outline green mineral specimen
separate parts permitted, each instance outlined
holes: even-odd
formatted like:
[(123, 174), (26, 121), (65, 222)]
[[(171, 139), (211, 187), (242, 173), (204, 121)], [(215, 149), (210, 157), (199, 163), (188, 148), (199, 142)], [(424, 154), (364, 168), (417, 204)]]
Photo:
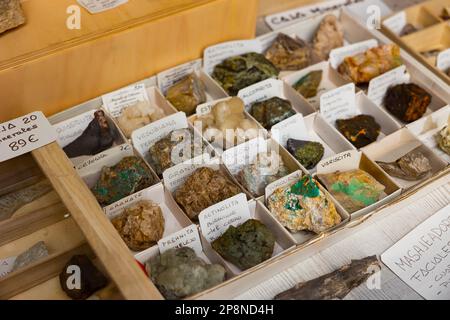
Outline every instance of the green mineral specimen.
[(268, 60), (261, 54), (253, 52), (231, 57), (214, 67), (212, 76), (223, 88), (230, 96), (236, 96), (240, 90), (258, 82), (274, 77), (278, 76), (279, 70)]
[(91, 190), (97, 199), (101, 206), (105, 206), (109, 205), (121, 199), (150, 186), (155, 182), (151, 172), (143, 160), (135, 156), (124, 157), (117, 165), (110, 167), (103, 167), (100, 178)]
[(304, 97), (308, 99), (309, 98), (315, 97), (317, 95), (318, 87), (319, 87), (322, 80), (322, 74), (323, 74), (322, 70), (317, 70), (309, 73), (304, 76), (297, 81), (293, 86), (294, 89)]
[(263, 224), (257, 220), (251, 219), (237, 227), (230, 226), (225, 233), (211, 244), (214, 250), (220, 254), (225, 259), (243, 270), (253, 267), (270, 258), (273, 253), (275, 242), (275, 238), (271, 231)]
[(268, 130), (270, 130), (272, 126), (296, 114), (292, 107), (291, 103), (287, 100), (282, 99), (278, 97), (274, 97), (267, 100), (259, 102), (252, 104), (251, 108), (250, 113), (262, 126)]
[(225, 280), (226, 271), (221, 265), (215, 264), (208, 264), (198, 257), (192, 249), (188, 247), (184, 247), (176, 249), (170, 249), (154, 259), (146, 263), (146, 269), (153, 282), (167, 299), (181, 299), (195, 294), (219, 284)]
[(287, 150), (307, 169), (313, 169), (322, 158), (324, 154), (324, 148), (322, 144), (318, 142), (298, 140), (294, 139), (287, 139)]

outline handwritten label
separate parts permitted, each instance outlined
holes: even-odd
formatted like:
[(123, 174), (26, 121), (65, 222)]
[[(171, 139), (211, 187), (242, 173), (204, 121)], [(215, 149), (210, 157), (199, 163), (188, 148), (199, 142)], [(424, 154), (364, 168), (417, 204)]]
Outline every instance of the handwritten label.
[(20, 117), (0, 124), (0, 162), (2, 162), (19, 156), (56, 141), (57, 137), (55, 129), (50, 124), (42, 112), (38, 111)]
[(129, 106), (131, 106), (141, 101), (149, 101), (146, 89), (145, 84), (141, 83), (133, 85), (127, 87), (104, 95), (102, 97), (103, 104), (105, 109), (110, 113), (112, 117), (119, 117), (122, 113), (123, 109)]
[(16, 257), (8, 257), (8, 258), (0, 260), (0, 279), (6, 276), (12, 271)]
[(230, 226), (236, 227), (240, 225), (251, 218), (251, 215), (245, 194), (241, 193), (214, 205), (202, 211), (199, 215), (199, 221), (201, 230), (203, 235), (208, 242), (212, 242), (222, 235)]
[(309, 137), (303, 115), (301, 114), (296, 114), (289, 118), (278, 123), (271, 128), (271, 137), (281, 145), (286, 146), (288, 139), (307, 140)]
[[(76, 170), (80, 171), (89, 170), (93, 167), (98, 167), (97, 164), (103, 160), (116, 154), (121, 154), (120, 157), (124, 157), (128, 155), (133, 155), (133, 149), (131, 145), (127, 143), (125, 143), (102, 152), (86, 160), (80, 164), (76, 165)], [(100, 165), (103, 166), (103, 164)]]
[(442, 71), (447, 71), (450, 67), (450, 48), (439, 53), (437, 57), (437, 68)]
[(96, 110), (91, 110), (69, 119), (56, 124), (53, 126), (56, 131), (58, 144), (63, 148), (71, 143), (81, 135), (88, 126), (90, 122), (94, 119), (94, 114)]
[(389, 30), (394, 33), (394, 34), (399, 35), (402, 30), (407, 23), (407, 19), (405, 11), (400, 11), (402, 12), (397, 13), (386, 19), (382, 22), (383, 26), (384, 26)]
[(203, 68), (207, 74), (212, 74), (215, 66), (220, 63), (224, 60), (230, 57), (247, 53), (251, 52), (255, 52), (259, 53), (262, 52), (261, 42), (257, 40), (240, 40), (238, 41), (232, 41), (223, 43), (206, 48), (204, 52), (204, 64)]
[(152, 187), (145, 189), (124, 198), (110, 205), (103, 208), (103, 210), (108, 218), (111, 220), (119, 215), (123, 212), (123, 210), (136, 203), (142, 200), (144, 200), (148, 198), (149, 193), (153, 187)]
[(369, 99), (379, 106), (382, 104), (386, 92), (389, 87), (395, 85), (408, 82), (410, 77), (406, 70), (405, 64), (379, 76), (373, 79), (369, 82), (368, 91), (367, 95)]
[(229, 149), (223, 152), (222, 156), (222, 160), (224, 164), (227, 168), (233, 175), (237, 174), (241, 167), (245, 165), (251, 164), (256, 158), (257, 154), (262, 153), (266, 153), (268, 149), (267, 142), (261, 137), (256, 138)]
[(269, 99), (273, 97), (279, 97), (284, 99), (284, 83), (282, 80), (272, 79), (267, 79), (243, 89), (238, 92), (238, 97), (242, 99), (244, 103), (247, 107), (254, 103), (264, 101)]
[(400, 278), (425, 299), (434, 300), (450, 300), (450, 204), (448, 206), (440, 210), (417, 227), (411, 232), (381, 255), (381, 260)]
[(232, 98), (226, 97), (228, 98), (224, 98), (208, 102), (201, 104), (197, 106), (196, 111), (197, 116), (200, 116), (205, 115), (210, 113), (212, 108), (218, 103), (221, 102), (231, 99)]
[(357, 54), (362, 53), (374, 47), (378, 46), (378, 42), (374, 39), (368, 40), (356, 43), (346, 46), (334, 49), (330, 52), (330, 57), (329, 61), (331, 65), (334, 69), (337, 69), (339, 65), (343, 62), (343, 60), (347, 57), (353, 56)]
[(267, 200), (270, 195), (272, 195), (274, 191), (280, 188), (285, 187), (292, 184), (297, 181), (300, 180), (303, 174), (301, 170), (298, 170), (278, 180), (273, 182), (266, 186), (265, 191), (265, 200)]
[(158, 246), (161, 254), (170, 249), (177, 248), (186, 247), (190, 247), (195, 251), (197, 255), (200, 255), (203, 251), (202, 245), (199, 234), (197, 226), (193, 224), (173, 234), (158, 241)]
[(343, 119), (348, 118), (357, 114), (356, 100), (355, 91), (355, 86), (353, 82), (348, 84), (329, 91), (321, 95), (320, 100), (320, 112), (324, 119), (331, 124), (335, 125), (334, 124), (337, 119)]
[(166, 117), (157, 121), (151, 123), (139, 129), (135, 130), (132, 134), (132, 138), (133, 144), (142, 157), (147, 157), (150, 147), (155, 143), (173, 131), (179, 129), (188, 128), (188, 123), (185, 112), (179, 112), (172, 115)]
[(335, 155), (319, 162), (317, 166), (317, 174), (324, 174), (333, 173), (337, 171), (345, 172), (351, 170), (358, 169), (361, 158), (362, 152), (355, 150), (349, 150), (351, 151), (346, 151)]
[(161, 92), (166, 93), (168, 89), (180, 80), (190, 74), (196, 71), (201, 69), (202, 63), (202, 59), (198, 59), (193, 61), (183, 64), (162, 72), (157, 75), (158, 87), (160, 88)]
[(110, 10), (128, 2), (128, 0), (77, 0), (77, 2), (92, 14), (94, 14)]

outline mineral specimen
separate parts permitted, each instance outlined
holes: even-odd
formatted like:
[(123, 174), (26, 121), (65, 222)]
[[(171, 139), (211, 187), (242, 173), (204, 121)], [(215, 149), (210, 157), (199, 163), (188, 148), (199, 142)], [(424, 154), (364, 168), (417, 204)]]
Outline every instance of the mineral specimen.
[(40, 241), (27, 250), (19, 255), (14, 262), (14, 264), (11, 272), (13, 272), (32, 264), (33, 263), (41, 259), (45, 258), (49, 255), (47, 247), (43, 241)]
[(48, 193), (52, 190), (52, 186), (48, 180), (43, 180), (39, 182), (23, 189), (1, 196), (0, 197), (0, 221), (10, 218), (16, 211), (25, 205), (32, 202)]
[(372, 48), (363, 53), (360, 53), (354, 56), (344, 58), (344, 61), (339, 65), (338, 70), (342, 75), (357, 84), (363, 84), (367, 83), (372, 79), (382, 74), (403, 64), (400, 54), (400, 48), (394, 44), (388, 44)]
[(187, 116), (195, 113), (196, 107), (200, 104), (206, 102), (205, 86), (201, 80), (197, 77), (195, 73), (193, 73), (185, 77), (180, 80), (167, 90), (166, 97), (172, 104), (177, 110), (185, 112)]
[(274, 65), (261, 54), (252, 52), (243, 55), (230, 57), (215, 67), (212, 76), (223, 88), (230, 96), (236, 96), (240, 90), (258, 82), (277, 76), (279, 71)]
[[(66, 294), (71, 298), (75, 300), (83, 300), (88, 298), (97, 291), (108, 285), (108, 279), (103, 275), (86, 255), (75, 255), (69, 260), (60, 274), (59, 277), (61, 287)], [(80, 287), (74, 286), (75, 281), (79, 281)], [(79, 268), (79, 272), (74, 271), (74, 266)], [(80, 277), (79, 280), (74, 280), (76, 276)]]
[(281, 224), (293, 232), (305, 230), (311, 231), (318, 234), (327, 230), (337, 225), (341, 222), (341, 218), (336, 209), (331, 199), (321, 191), (317, 183), (309, 174), (291, 186), (279, 188), (270, 195), (267, 201), (269, 209)]
[(254, 266), (272, 257), (275, 243), (275, 238), (271, 231), (262, 223), (258, 220), (250, 219), (237, 227), (231, 226), (218, 238), (211, 243), (213, 249), (221, 255), (226, 260), (232, 263), (242, 270), (245, 270)]
[(17, 27), (25, 23), (26, 20), (22, 9), (20, 4), (20, 0), (0, 0), (0, 34), (6, 31)]
[(94, 119), (90, 122), (88, 126), (80, 136), (70, 144), (63, 148), (64, 151), (70, 159), (71, 158), (87, 155), (94, 155), (103, 151), (109, 148), (113, 145), (115, 139), (116, 133), (112, 127), (109, 124), (102, 110), (97, 110), (94, 115)]
[(446, 6), (448, 7), (443, 8), (440, 16), (442, 18), (440, 19), (446, 20), (450, 20), (450, 6)]
[(344, 46), (344, 34), (341, 25), (335, 15), (327, 15), (321, 22), (313, 40), (313, 49), (315, 54), (323, 60), (328, 60), (330, 51), (336, 48)]
[(166, 251), (159, 256), (151, 260), (146, 263), (146, 269), (152, 281), (166, 298), (171, 300), (184, 298), (195, 294), (215, 286), (221, 283), (225, 280), (226, 271), (221, 265), (215, 264), (208, 264), (195, 254), (194, 250), (188, 247), (184, 247), (176, 249), (171, 249)]
[(301, 39), (294, 39), (283, 33), (279, 33), (277, 37), (265, 53), (265, 57), (275, 65), (280, 71), (300, 70), (312, 64), (318, 60), (313, 57), (313, 52), (311, 47)]
[(430, 163), (428, 159), (419, 151), (412, 151), (403, 156), (397, 160), (391, 163), (377, 162), (380, 166), (385, 171), (392, 176), (400, 178), (406, 180), (410, 181), (414, 181), (422, 179), (430, 175), (432, 168)]
[(308, 99), (309, 98), (315, 97), (317, 94), (318, 89), (322, 80), (322, 70), (317, 70), (309, 73), (304, 76), (297, 81), (293, 86), (294, 89), (304, 97)]
[(412, 122), (422, 117), (426, 111), (429, 104), (431, 103), (432, 97), (429, 93), (417, 85), (412, 83), (405, 84), (400, 84), (392, 86), (388, 89), (384, 98), (384, 107), (399, 119), (405, 122)]
[(330, 273), (309, 281), (299, 283), (292, 288), (277, 295), (274, 299), (277, 300), (329, 300), (337, 298), (342, 299), (355, 288), (359, 286), (369, 279), (377, 270), (380, 270), (380, 264), (376, 256), (372, 256), (357, 260), (352, 260), (350, 264), (342, 266), (341, 268)]
[(282, 99), (278, 97), (272, 97), (270, 99), (252, 104), (251, 106), (250, 113), (262, 126), (268, 130), (270, 130), (272, 126), (294, 115), (295, 113), (290, 102), (287, 100)]
[(162, 175), (165, 170), (175, 165), (198, 156), (202, 154), (202, 140), (194, 137), (194, 132), (190, 129), (180, 129), (173, 131), (168, 135), (157, 142), (149, 148), (149, 163), (158, 175)]
[(243, 167), (244, 168), (237, 173), (237, 180), (255, 197), (263, 196), (267, 185), (289, 174), (289, 169), (284, 164), (282, 159), (278, 154), (274, 153), (269, 154), (265, 153), (259, 153), (254, 163)]
[(135, 156), (124, 157), (118, 164), (111, 167), (103, 167), (99, 180), (98, 180), (92, 190), (100, 205), (105, 206), (109, 205), (121, 199), (150, 186), (155, 182), (151, 172), (142, 159)]
[(382, 199), (385, 195), (384, 190), (386, 188), (368, 173), (359, 169), (342, 172), (338, 172), (327, 174), (318, 174), (318, 177), (328, 190), (343, 207), (350, 213), (352, 213), (371, 205)]
[(358, 115), (349, 119), (342, 119), (336, 120), (336, 125), (338, 129), (346, 138), (349, 141), (357, 148), (361, 148), (377, 140), (381, 129), (380, 125), (378, 124), (372, 116), (368, 115)]
[(117, 119), (118, 124), (127, 138), (131, 138), (132, 132), (137, 129), (141, 128), (150, 123), (161, 119), (165, 116), (164, 112), (159, 106), (151, 104), (147, 102), (139, 101), (134, 105), (124, 108), (121, 115)]
[(405, 36), (413, 33), (419, 30), (413, 25), (414, 24), (409, 23), (405, 25), (400, 32), (399, 36)]
[(218, 170), (214, 170), (207, 167), (197, 169), (192, 175), (191, 174), (182, 186), (175, 191), (175, 199), (180, 206), (184, 209), (185, 213), (192, 219), (197, 219), (198, 214), (203, 210), (215, 204), (240, 193), (241, 191), (225, 174)]
[(198, 117), (198, 121), (201, 122), (205, 139), (217, 146), (223, 147), (227, 145), (234, 145), (257, 137), (258, 133), (258, 126), (254, 121), (247, 119), (244, 111), (245, 107), (243, 101), (236, 96), (225, 101), (219, 102), (213, 106), (210, 113)]
[(446, 153), (446, 154), (450, 155), (450, 118), (449, 116), (447, 126), (446, 126), (437, 133), (436, 138), (437, 143), (440, 149)]
[(156, 244), (163, 236), (165, 225), (165, 220), (161, 208), (156, 204), (148, 200), (143, 200), (125, 209), (122, 214), (112, 219), (112, 223), (121, 236), (124, 241), (131, 250), (136, 251), (142, 251)]
[(307, 169), (313, 169), (322, 158), (324, 154), (324, 148), (322, 144), (318, 142), (298, 140), (294, 139), (287, 139), (287, 150)]

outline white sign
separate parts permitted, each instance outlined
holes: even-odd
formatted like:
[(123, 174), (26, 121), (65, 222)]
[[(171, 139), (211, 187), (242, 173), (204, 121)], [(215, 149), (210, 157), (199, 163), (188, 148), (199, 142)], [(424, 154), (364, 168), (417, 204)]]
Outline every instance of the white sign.
[(374, 47), (378, 46), (377, 40), (373, 39), (367, 40), (331, 50), (330, 55), (329, 61), (331, 65), (335, 70), (344, 60), (347, 57), (353, 56), (357, 54), (362, 53)]
[(129, 106), (135, 105), (136, 103), (144, 101), (149, 101), (148, 95), (146, 89), (145, 84), (141, 83), (139, 84), (132, 85), (104, 95), (102, 97), (103, 104), (105, 109), (110, 113), (112, 117), (119, 117), (122, 113), (123, 109)]
[(161, 254), (170, 249), (177, 248), (186, 247), (190, 247), (195, 251), (197, 255), (200, 255), (203, 251), (202, 245), (199, 234), (197, 226), (193, 224), (179, 231), (174, 233), (169, 236), (162, 239), (158, 241), (159, 250)]
[(437, 68), (442, 71), (447, 71), (450, 67), (450, 48), (440, 52), (437, 57)]
[(42, 112), (37, 111), (0, 124), (0, 162), (2, 162), (19, 156), (56, 141), (57, 137), (55, 129), (50, 124)]
[(297, 113), (289, 118), (282, 121), (271, 127), (271, 137), (281, 145), (285, 147), (288, 139), (304, 140), (308, 140), (309, 138), (306, 125), (302, 114)]
[(158, 86), (163, 94), (166, 94), (167, 90), (176, 83), (183, 78), (196, 71), (201, 69), (202, 63), (202, 59), (199, 59), (183, 64), (162, 72), (157, 75)]
[(211, 75), (213, 71), (215, 66), (230, 57), (240, 55), (247, 53), (254, 52), (260, 53), (262, 51), (262, 47), (260, 41), (256, 40), (241, 40), (237, 41), (232, 41), (223, 43), (206, 48), (204, 52), (204, 64), (203, 68), (207, 74)]
[(357, 114), (355, 87), (354, 83), (350, 83), (348, 84), (329, 91), (325, 93), (320, 96), (320, 112), (324, 119), (328, 122), (333, 125), (337, 119), (343, 119), (348, 118)]
[(450, 300), (450, 204), (448, 206), (440, 210), (417, 227), (389, 249), (381, 255), (381, 259), (386, 266), (390, 268), (393, 272), (425, 299), (434, 300)]
[(12, 270), (14, 266), (14, 263), (16, 259), (16, 257), (8, 257), (8, 258), (0, 260), (0, 279), (8, 275)]
[(388, 29), (392, 32), (397, 35), (399, 35), (402, 30), (407, 23), (407, 19), (405, 11), (400, 11), (402, 12), (397, 13), (390, 17), (384, 20), (382, 24)]
[(274, 79), (268, 79), (252, 85), (243, 89), (238, 92), (238, 97), (242, 99), (244, 103), (247, 107), (254, 103), (264, 101), (274, 97), (279, 97), (284, 99), (284, 83), (282, 80)]
[(94, 113), (95, 115), (96, 110), (91, 110), (69, 119), (56, 124), (53, 126), (56, 131), (58, 144), (63, 148), (78, 138), (86, 129), (91, 121), (95, 118)]
[(350, 151), (345, 151), (323, 160), (318, 163), (317, 168), (317, 174), (326, 174), (333, 173), (337, 171), (343, 172), (358, 169), (360, 163), (362, 152), (355, 150), (348, 150)]
[(200, 116), (205, 115), (210, 113), (212, 108), (218, 103), (221, 102), (231, 99), (230, 97), (226, 97), (228, 98), (224, 98), (208, 102), (201, 104), (197, 106), (196, 111), (197, 116)]
[(283, 187), (286, 187), (291, 184), (300, 180), (303, 174), (301, 170), (298, 170), (278, 180), (273, 182), (266, 186), (265, 191), (265, 199), (267, 200), (273, 193), (276, 190)]
[(247, 200), (245, 194), (241, 193), (214, 205), (202, 211), (199, 215), (199, 221), (202, 233), (205, 238), (208, 242), (212, 242), (222, 235), (230, 226), (236, 227), (240, 225), (251, 218), (251, 216)]
[(104, 211), (106, 215), (110, 220), (113, 219), (122, 213), (125, 209), (138, 202), (142, 200), (149, 199), (148, 194), (152, 191), (153, 187), (149, 187), (124, 198), (114, 203), (103, 208), (103, 212)]
[(102, 160), (112, 156), (116, 154), (122, 153), (124, 154), (120, 157), (124, 157), (128, 155), (133, 155), (133, 149), (131, 145), (127, 143), (111, 148), (91, 157), (76, 166), (76, 170), (88, 170), (88, 169), (93, 167), (93, 166), (97, 167), (97, 163), (101, 162)]
[(377, 77), (372, 79), (369, 83), (367, 97), (372, 101), (379, 106), (382, 104), (385, 94), (389, 87), (395, 85), (409, 82), (410, 77), (406, 70), (405, 64), (381, 75)]
[(106, 11), (117, 7), (128, 2), (128, 0), (77, 0), (77, 2), (92, 14), (94, 14)]

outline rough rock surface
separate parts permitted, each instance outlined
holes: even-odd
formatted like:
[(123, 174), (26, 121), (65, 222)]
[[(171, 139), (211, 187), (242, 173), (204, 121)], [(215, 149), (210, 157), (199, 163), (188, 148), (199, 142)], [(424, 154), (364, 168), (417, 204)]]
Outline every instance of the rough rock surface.
[(265, 129), (270, 130), (272, 126), (296, 114), (292, 107), (290, 101), (277, 97), (272, 97), (272, 98), (252, 104), (250, 111), (250, 113)]
[[(450, 127), (448, 124), (447, 126), (440, 130), (436, 136), (436, 140), (438, 145), (440, 149), (449, 155), (450, 155)], [(450, 116), (449, 118), (449, 124), (450, 122)]]
[(340, 119), (336, 120), (336, 124), (337, 128), (345, 137), (348, 141), (352, 143), (355, 147), (360, 148), (364, 147), (371, 143), (376, 141), (380, 133), (381, 127), (376, 121), (373, 116), (369, 115), (358, 115), (349, 119)]
[(383, 170), (385, 170), (389, 175), (400, 178), (406, 180), (413, 181), (420, 180), (430, 175), (432, 168), (428, 158), (425, 157), (424, 154), (419, 151), (412, 151), (403, 156), (397, 160), (393, 162), (389, 163), (381, 162), (377, 162)]
[(20, 4), (20, 0), (0, 0), (0, 34), (6, 31), (17, 27), (25, 23), (26, 20), (22, 9)]
[(321, 22), (313, 40), (313, 49), (315, 54), (323, 60), (328, 60), (330, 51), (336, 48), (342, 47), (344, 44), (344, 34), (342, 28), (336, 16), (332, 15), (327, 15)]
[(47, 247), (43, 241), (40, 241), (34, 245), (18, 256), (17, 257), (15, 261), (11, 272), (13, 272), (25, 267), (35, 262), (48, 256), (49, 254)]
[(134, 105), (124, 108), (120, 116), (116, 118), (119, 126), (127, 138), (130, 139), (133, 131), (143, 127), (155, 121), (162, 119), (165, 115), (163, 110), (159, 106), (146, 102), (140, 101)]
[(307, 141), (292, 139), (287, 139), (287, 150), (307, 169), (313, 169), (322, 158), (324, 154), (324, 148), (322, 144), (318, 142), (312, 141)]
[(322, 74), (323, 74), (322, 70), (318, 70), (310, 72), (298, 80), (293, 86), (294, 89), (304, 97), (308, 99), (309, 98), (315, 97), (317, 94), (318, 89), (322, 80)]
[(188, 116), (196, 112), (196, 107), (200, 104), (206, 102), (205, 86), (197, 76), (193, 73), (185, 77), (180, 80), (167, 90), (166, 97), (172, 104), (177, 110), (185, 112), (187, 116)]

